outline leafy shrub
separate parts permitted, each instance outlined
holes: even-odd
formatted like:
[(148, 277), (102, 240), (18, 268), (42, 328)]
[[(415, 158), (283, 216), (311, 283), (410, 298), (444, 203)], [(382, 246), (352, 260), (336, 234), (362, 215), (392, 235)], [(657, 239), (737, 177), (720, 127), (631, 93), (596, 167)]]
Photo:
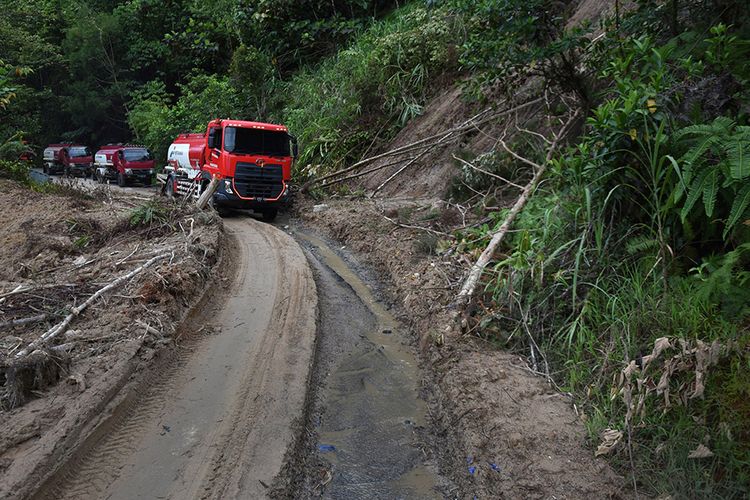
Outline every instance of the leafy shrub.
[(0, 176), (9, 179), (26, 183), (29, 183), (29, 172), (30, 166), (28, 163), (19, 161), (5, 160), (0, 159)]
[(169, 210), (157, 201), (149, 201), (138, 207), (131, 210), (129, 217), (129, 223), (131, 227), (146, 226), (151, 226), (155, 224), (160, 224), (169, 220)]

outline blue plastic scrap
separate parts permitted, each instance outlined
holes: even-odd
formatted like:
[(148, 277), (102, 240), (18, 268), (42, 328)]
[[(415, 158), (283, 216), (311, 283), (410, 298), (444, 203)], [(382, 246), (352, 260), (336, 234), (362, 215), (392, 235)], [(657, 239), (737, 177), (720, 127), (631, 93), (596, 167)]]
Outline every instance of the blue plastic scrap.
[(474, 466), (470, 466), (469, 465), (468, 470), (471, 475), (475, 474), (476, 471), (476, 467)]
[(320, 451), (324, 453), (328, 452), (332, 452), (336, 450), (335, 445), (321, 444), (318, 447)]

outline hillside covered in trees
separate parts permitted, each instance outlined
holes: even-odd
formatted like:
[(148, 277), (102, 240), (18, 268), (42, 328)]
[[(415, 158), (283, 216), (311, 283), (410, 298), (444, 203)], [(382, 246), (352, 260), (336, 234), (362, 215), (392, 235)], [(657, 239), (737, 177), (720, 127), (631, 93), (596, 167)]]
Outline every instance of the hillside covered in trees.
[[(194, 1), (0, 0), (0, 176), (24, 176), (19, 154), (64, 139), (92, 145), (130, 141), (146, 144), (163, 161), (168, 145), (179, 132), (204, 130), (207, 120), (223, 117), (284, 123), (301, 143), (294, 178), (312, 200), (343, 200), (347, 208), (386, 197), (441, 199), (444, 207), (418, 213), (397, 206), (368, 237), (416, 227), (414, 259), (458, 262), (462, 278), (497, 233), (504, 233), (467, 304), (462, 304), (463, 321), (444, 337), (445, 315), (416, 319), (426, 352), (481, 340), (481, 350), (518, 352), (560, 392), (570, 393), (587, 431), (590, 453), (605, 457), (628, 482), (628, 494), (672, 495), (676, 498), (745, 498), (750, 488), (750, 111), (750, 11), (744, 0), (545, 1), (541, 0), (434, 0), (424, 1), (238, 0)], [(365, 163), (357, 170), (357, 162), (398, 147), (413, 156), (390, 168), (408, 168), (409, 183), (392, 182), (387, 164)], [(449, 279), (440, 303), (454, 306), (459, 284)], [(416, 140), (428, 140), (427, 118), (437, 123), (428, 152)], [(453, 124), (460, 109), (469, 119)]]

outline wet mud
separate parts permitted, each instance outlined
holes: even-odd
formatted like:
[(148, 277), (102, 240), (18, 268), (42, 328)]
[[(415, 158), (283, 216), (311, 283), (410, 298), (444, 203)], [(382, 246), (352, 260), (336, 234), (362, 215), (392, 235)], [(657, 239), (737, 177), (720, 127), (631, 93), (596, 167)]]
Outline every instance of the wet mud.
[(310, 232), (297, 227), (293, 234), (303, 247), (313, 270), (318, 290), (320, 311), (316, 360), (311, 389), (307, 426), (309, 434), (297, 462), (290, 464), (291, 485), (281, 497), (346, 499), (355, 498), (404, 498), (415, 499), (442, 498), (439, 488), (440, 480), (426, 444), (425, 434), (427, 405), (419, 396), (420, 375), (416, 360), (397, 321), (352, 268), (324, 241)]

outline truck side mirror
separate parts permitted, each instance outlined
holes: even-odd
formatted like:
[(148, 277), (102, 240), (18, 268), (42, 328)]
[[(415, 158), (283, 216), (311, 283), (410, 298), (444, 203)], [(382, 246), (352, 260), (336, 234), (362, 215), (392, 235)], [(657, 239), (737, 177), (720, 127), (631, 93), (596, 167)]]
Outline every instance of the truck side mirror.
[(290, 135), (289, 137), (291, 141), (292, 145), (292, 154), (294, 158), (298, 157), (299, 152), (298, 149), (298, 142), (296, 137)]

